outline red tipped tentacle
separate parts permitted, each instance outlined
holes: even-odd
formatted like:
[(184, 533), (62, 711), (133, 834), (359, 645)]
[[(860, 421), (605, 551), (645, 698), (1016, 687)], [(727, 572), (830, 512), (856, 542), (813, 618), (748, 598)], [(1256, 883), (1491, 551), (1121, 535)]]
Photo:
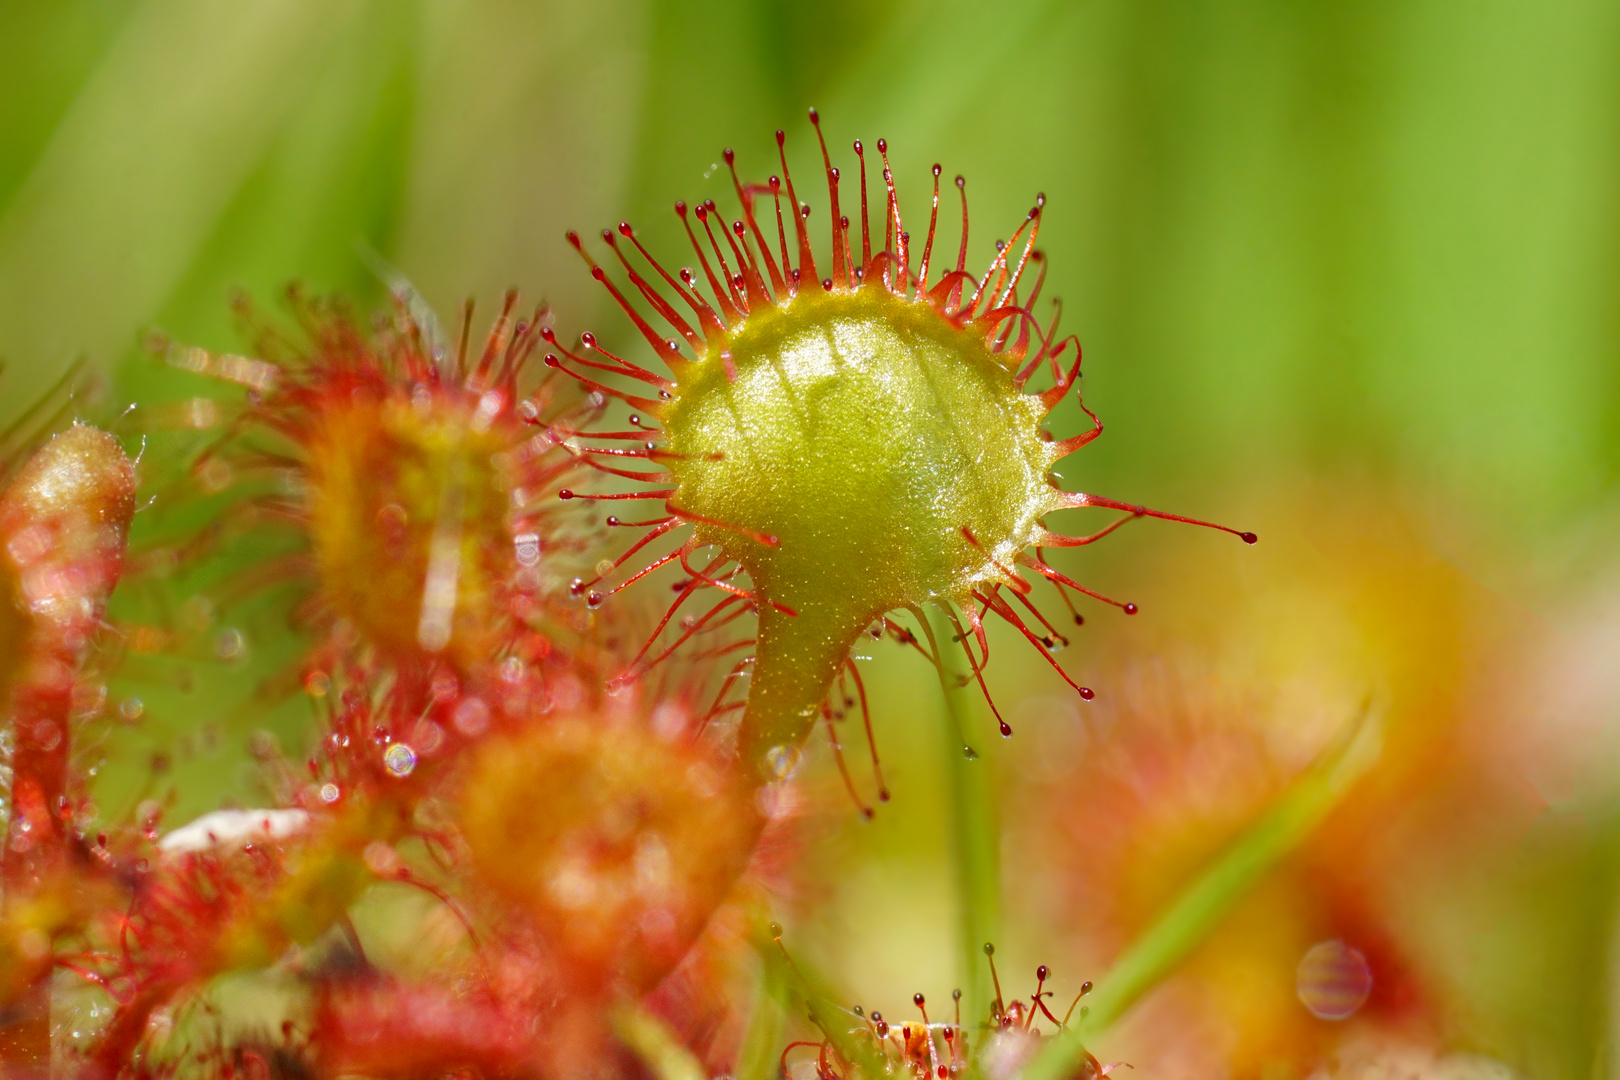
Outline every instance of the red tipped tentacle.
[(558, 494), (558, 498), (565, 501), (576, 499), (591, 501), (611, 501), (653, 499), (667, 500), (674, 495), (673, 489), (642, 492), (604, 493), (580, 493), (567, 489), (562, 489)]
[(735, 151), (727, 147), (723, 155), (732, 179), (734, 188), (740, 203), (748, 230), (752, 235), (759, 250), (771, 283), (773, 294), (780, 295), (785, 292), (786, 285), (754, 213), (754, 195), (758, 187), (750, 184), (746, 189), (740, 182), (735, 166)]
[[(1039, 226), (1040, 204), (1033, 208), (1010, 239), (1004, 243), (998, 242), (995, 256), (981, 279), (980, 286), (967, 306), (967, 310), (977, 312), (981, 299), (987, 300), (987, 312), (1003, 305), (1016, 283), (1017, 274), (1008, 264), (1008, 254), (1024, 233), (1025, 229), (1035, 225), (1017, 269), (1020, 273), (1032, 247), (1034, 232)], [(976, 313), (972, 318), (976, 320), (980, 316)]]
[(878, 751), (876, 748), (867, 696), (862, 679), (852, 657), (846, 660), (847, 668), (855, 684), (862, 715), (864, 731), (869, 745), (874, 777), (878, 787), (879, 801), (886, 802), (891, 798), (883, 777)]
[[(1021, 553), (1018, 560), (1049, 579), (1106, 604), (1120, 608), (1127, 614), (1135, 615), (1140, 608), (1133, 602), (1125, 602), (1116, 600), (1080, 584), (1054, 568), (1042, 559), (1037, 559)], [(1037, 547), (1037, 552), (1043, 550)]]
[[(724, 288), (711, 266), (690, 224), (687, 205), (684, 201), (677, 201), (674, 206), (692, 245), (699, 258), (701, 266), (709, 283), (721, 313), (726, 321), (738, 321), (742, 314), (735, 302), (730, 283), (729, 269), (726, 273), (726, 284)], [(706, 209), (700, 204), (695, 211), (700, 221), (705, 221), (707, 214)], [(724, 333), (725, 328), (722, 323), (717, 329), (720, 334)], [(711, 329), (711, 337), (715, 336), (715, 332)], [(717, 246), (715, 252), (718, 258), (719, 254)], [(694, 296), (698, 295), (694, 287)], [(710, 238), (712, 243), (712, 232)]]
[[(1029, 213), (1027, 220), (1030, 231), (1018, 263), (1012, 270), (1008, 281), (1004, 289), (996, 299), (993, 306), (1002, 306), (1013, 296), (1017, 286), (1034, 252), (1041, 221), (1045, 198), (1044, 193), (1038, 193), (1035, 206)], [(1013, 243), (1018, 238), (1015, 233)]]
[(793, 210), (798, 250), (798, 268), (800, 279), (813, 282), (819, 279), (804, 215), (801, 209), (804, 205), (798, 200), (791, 175), (785, 156), (785, 134), (778, 129), (776, 136), (783, 177)]
[(579, 463), (587, 467), (606, 474), (645, 483), (669, 483), (673, 481), (673, 475), (667, 471), (653, 472), (644, 472), (620, 469), (592, 460), (584, 450), (559, 444), (572, 451)]
[[(1053, 315), (1048, 327), (1041, 333), (1041, 346), (1015, 378), (1016, 385), (1022, 389), (1044, 361), (1052, 360), (1054, 380), (1060, 379), (1062, 373), (1056, 362), (1057, 356), (1052, 347), (1062, 316), (1062, 304), (1059, 298), (1052, 299)], [(1043, 258), (1042, 275), (1044, 280), (1045, 262)], [(1028, 307), (1033, 311), (1033, 301)]]
[(969, 215), (964, 176), (959, 174), (953, 180), (959, 191), (962, 209), (961, 235), (957, 262), (953, 274), (946, 276), (936, 288), (941, 290), (942, 310), (959, 317), (963, 312), (961, 304), (962, 284), (965, 280), (972, 280), (966, 270), (966, 260), (969, 232)]
[(485, 346), (475, 369), (470, 374), (463, 372), (463, 380), (466, 384), (480, 388), (488, 385), (486, 379), (495, 362), (507, 349), (512, 331), (512, 314), (518, 301), (519, 295), (517, 289), (509, 289), (504, 295), (502, 308), (486, 339)]
[[(590, 360), (560, 344), (551, 327), (542, 328), (542, 338), (571, 361), (579, 365), (608, 373), (629, 376), (661, 390), (667, 390), (674, 385), (668, 380), (636, 365), (630, 364), (598, 347), (594, 334), (587, 332), (581, 335), (581, 345), (606, 357), (614, 363), (605, 363)], [(548, 366), (556, 366), (547, 359)]]
[(772, 175), (767, 181), (772, 197), (778, 228), (778, 235), (780, 258), (785, 285), (790, 297), (796, 293), (795, 285), (798, 277), (791, 265), (781, 207), (781, 182), (779, 177)]
[(815, 130), (823, 157), (829, 195), (831, 236), (833, 249), (831, 281), (840, 287), (847, 288), (851, 285), (850, 272), (847, 256), (848, 241), (847, 232), (847, 218), (842, 216), (839, 203), (839, 185), (840, 173), (831, 163), (817, 110), (810, 108), (809, 117)]
[(866, 166), (864, 156), (864, 148), (862, 142), (858, 139), (853, 142), (853, 148), (858, 157), (860, 174), (862, 254), (859, 272), (862, 277), (869, 280), (872, 256), (868, 209)]
[(773, 548), (780, 546), (780, 540), (776, 536), (763, 533), (679, 508), (671, 504), (666, 507), (668, 512), (690, 522), (709, 525), (745, 536), (765, 546)]
[(540, 339), (539, 333), (543, 320), (549, 317), (549, 309), (542, 301), (526, 324), (520, 322), (516, 333), (504, 357), (502, 366), (493, 383), (515, 396), (518, 378)]
[[(613, 230), (603, 229), (602, 236), (617, 258), (633, 284), (659, 315), (684, 338), (693, 350), (701, 354), (705, 342), (687, 320), (669, 303), (655, 286), (634, 269), (619, 246)], [(636, 244), (637, 249), (673, 289), (685, 299), (685, 295), (679, 284), (654, 260), (650, 259), (641, 245)], [(635, 242), (634, 232), (628, 222), (620, 222), (617, 233)]]
[[(694, 214), (703, 226), (726, 282), (729, 295), (740, 317), (746, 314), (749, 309), (749, 299), (743, 286), (745, 279), (741, 273), (733, 274), (715, 238), (713, 229), (708, 219), (718, 213), (713, 200), (706, 200), (695, 208)], [(720, 232), (725, 233), (725, 227), (722, 219)], [(735, 255), (735, 244), (733, 250)]]
[(906, 295), (909, 281), (909, 234), (903, 230), (891, 165), (887, 156), (887, 139), (879, 138), (877, 145), (883, 164), (883, 177), (886, 189), (886, 214), (885, 249), (894, 253), (899, 274), (887, 277), (886, 282), (892, 292), (902, 296)]
[(1077, 336), (1069, 335), (1053, 354), (1054, 359), (1059, 356), (1072, 341), (1075, 348), (1075, 359), (1068, 372), (1061, 377), (1054, 380), (1054, 385), (1037, 396), (1044, 412), (1050, 412), (1077, 382), (1083, 360), (1083, 352)]
[(1127, 514), (1094, 533), (1078, 537), (1055, 533), (1043, 527), (1035, 540), (1036, 547), (1076, 547), (1089, 545), (1105, 537), (1125, 524), (1143, 515)]
[(935, 163), (932, 168), (934, 182), (932, 195), (930, 219), (925, 245), (921, 260), (916, 287), (916, 298), (921, 299), (929, 295), (927, 280), (929, 271), (932, 248), (936, 233), (939, 205), (939, 181), (942, 171), (941, 164)]
[[(715, 629), (728, 623), (738, 616), (754, 609), (753, 605), (735, 595), (728, 595), (702, 615), (687, 624), (683, 622), (682, 633), (644, 666), (643, 672), (650, 671), (672, 655), (685, 643), (707, 629)], [(717, 614), (737, 604), (731, 613), (711, 626), (711, 622)], [(682, 585), (683, 591), (688, 586)]]
[[(587, 332), (581, 336), (583, 347), (604, 357), (625, 374), (656, 387), (663, 391), (671, 391), (675, 385), (672, 381), (631, 362), (602, 347), (592, 333)], [(674, 361), (687, 362), (685, 357), (680, 355), (677, 349), (671, 349)], [(671, 358), (666, 358), (666, 362), (671, 362)], [(614, 370), (611, 365), (606, 370)]]
[[(571, 592), (577, 593), (601, 581), (644, 547), (680, 524), (679, 519), (667, 518), (653, 524), (653, 528), (616, 559), (608, 570), (587, 581), (576, 582), (570, 588)], [(615, 520), (614, 525), (623, 525)], [(644, 571), (635, 577), (641, 577)]]
[[(601, 283), (663, 361), (673, 368), (688, 361), (670, 341), (663, 337), (646, 321), (637, 309), (609, 278), (603, 268), (584, 251), (582, 243), (577, 233), (569, 230), (565, 237), (587, 264), (593, 279)], [(614, 246), (611, 231), (603, 230), (601, 234), (610, 247)], [(633, 281), (639, 277), (631, 271)], [(652, 382), (656, 376), (643, 380)], [(635, 368), (635, 372), (642, 372), (640, 368)]]
[(698, 329), (702, 333), (694, 333), (687, 339), (694, 349), (700, 352), (710, 337), (724, 333), (724, 327), (715, 311), (697, 292), (689, 270), (683, 270), (684, 285), (666, 270), (660, 262), (653, 258), (627, 223), (621, 223), (620, 231), (635, 247), (642, 257), (682, 299), (693, 311), (698, 320)]
[[(684, 570), (695, 580), (700, 580), (705, 584), (733, 594), (755, 605), (761, 602), (761, 598), (752, 592), (729, 584), (726, 579), (731, 573), (718, 578), (708, 576), (692, 567), (688, 560), (688, 550), (683, 548), (681, 554), (681, 563)], [(766, 599), (763, 602), (787, 615), (797, 616), (797, 612), (789, 606)]]
[[(624, 672), (611, 681), (611, 685), (621, 685), (641, 674), (640, 667), (643, 659), (658, 639), (685, 601), (705, 584), (706, 580), (692, 577), (684, 585)], [(721, 554), (710, 563), (708, 569), (716, 569), (728, 560), (728, 556)], [(695, 548), (696, 540), (689, 539), (680, 550), (687, 552)]]
[[(1046, 577), (1056, 591), (1076, 626), (1084, 626), (1084, 617), (1077, 611), (1067, 589), (1061, 581)], [(1043, 552), (1038, 549), (1035, 556), (1036, 561), (1049, 566), (1045, 561)]]
[(1090, 689), (1077, 684), (1060, 665), (1045, 644), (1028, 627), (1013, 609), (1001, 598), (997, 589), (993, 588), (982, 594), (975, 594), (988, 603), (991, 609), (998, 615), (1022, 633), (1056, 672), (1085, 699), (1089, 700), (1093, 696)]
[(1013, 596), (1023, 606), (1046, 628), (1052, 640), (1044, 642), (1049, 649), (1056, 645), (1066, 647), (1069, 643), (1069, 639), (1052, 624), (1027, 596), (1014, 591)]
[(838, 737), (830, 707), (824, 701), (822, 711), (828, 738), (838, 771), (848, 794), (863, 817), (869, 820), (875, 816), (875, 810), (862, 800), (856, 788), (843, 755), (841, 742)]
[[(586, 388), (624, 401), (636, 407), (648, 410), (658, 408), (661, 403), (655, 400), (632, 395), (605, 384), (599, 383), (566, 367), (555, 354), (547, 353), (543, 359), (545, 365), (562, 370)], [(570, 359), (578, 359), (570, 354)]]
[(617, 594), (637, 581), (651, 574), (662, 567), (679, 558), (678, 550), (666, 554), (656, 559), (624, 581), (609, 589), (608, 595)]
[[(740, 219), (733, 221), (729, 230), (721, 218), (720, 230), (739, 265), (739, 272), (736, 279), (736, 286), (741, 289), (746, 303), (746, 310), (769, 304), (772, 298), (754, 260), (746, 238), (746, 227)], [(718, 214), (711, 199), (705, 204), (711, 215)]]
[(564, 427), (559, 424), (548, 425), (553, 432), (564, 438), (580, 438), (614, 440), (628, 440), (641, 442), (647, 440), (647, 432), (642, 430), (607, 432), (595, 432)]
[[(968, 660), (971, 671), (981, 690), (982, 695), (997, 721), (999, 730), (1003, 737), (1009, 737), (1012, 733), (1011, 725), (1001, 716), (983, 677), (983, 664), (975, 658), (973, 651), (968, 645), (967, 636), (956, 613), (947, 606), (944, 610), (956, 633), (957, 638)], [(981, 624), (974, 628), (988, 660), (988, 646)], [(972, 612), (969, 618), (978, 623), (977, 612)]]
[(747, 702), (739, 702), (723, 707), (721, 704), (732, 685), (743, 677), (747, 669), (754, 661), (754, 657), (748, 657), (739, 661), (728, 673), (723, 681), (714, 701), (710, 708), (705, 714), (699, 726), (700, 732), (714, 717), (742, 706)]
[(614, 516), (610, 515), (606, 523), (609, 527), (624, 528), (649, 528), (669, 522), (680, 520), (671, 517), (652, 519), (645, 521), (623, 521)]
[(1084, 493), (1058, 493), (1055, 509), (1098, 507), (1126, 511), (1135, 516), (1145, 516), (1199, 526), (1225, 532), (1238, 537), (1248, 544), (1257, 542), (1256, 534), (1211, 522), (1151, 509), (1147, 507)]

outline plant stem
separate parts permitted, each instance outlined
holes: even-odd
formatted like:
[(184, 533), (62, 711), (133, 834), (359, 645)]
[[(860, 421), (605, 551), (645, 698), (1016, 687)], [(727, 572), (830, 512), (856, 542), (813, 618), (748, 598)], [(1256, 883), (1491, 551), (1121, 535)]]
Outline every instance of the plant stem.
[(614, 1031), (640, 1058), (658, 1080), (707, 1080), (707, 1074), (702, 1064), (681, 1042), (663, 1021), (633, 1001), (625, 1001), (614, 1007), (611, 1018)]
[(929, 607), (921, 620), (939, 663), (944, 758), (950, 789), (952, 851), (960, 910), (958, 950), (965, 1016), (988, 1016), (993, 996), (983, 946), (999, 937), (1001, 925), (999, 826), (990, 767), (963, 733), (978, 730), (981, 717), (970, 698), (962, 696), (962, 665), (956, 650), (949, 647), (955, 628), (938, 608)]
[(818, 718), (824, 697), (868, 620), (848, 620), (836, 606), (829, 612), (808, 604), (792, 616), (763, 604), (759, 612), (755, 655), (745, 712), (739, 728), (739, 754), (768, 782), (780, 779), (772, 760), (773, 750), (797, 752)]
[(804, 968), (790, 958), (779, 942), (760, 928), (755, 928), (755, 947), (768, 969), (783, 988), (801, 1001), (808, 1019), (826, 1038), (834, 1052), (854, 1069), (854, 1076), (881, 1080), (888, 1075), (885, 1059), (878, 1047), (866, 1020), (856, 1016), (847, 1008), (835, 1003), (828, 989), (829, 983), (818, 971)]
[(786, 1018), (787, 986), (777, 966), (767, 962), (762, 967), (759, 987), (755, 997), (753, 1009), (736, 1064), (736, 1080), (776, 1080)]

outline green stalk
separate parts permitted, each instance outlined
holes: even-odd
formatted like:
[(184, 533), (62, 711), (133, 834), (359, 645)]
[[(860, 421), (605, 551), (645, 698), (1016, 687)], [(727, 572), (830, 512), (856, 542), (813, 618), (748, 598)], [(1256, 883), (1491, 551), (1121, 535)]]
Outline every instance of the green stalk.
[(740, 757), (756, 769), (765, 783), (782, 778), (775, 756), (785, 752), (789, 760), (795, 756), (820, 715), (821, 704), (856, 639), (869, 620), (851, 619), (831, 604), (802, 604), (798, 613), (790, 615), (761, 604), (748, 700), (738, 733)]
[(813, 969), (806, 969), (789, 957), (779, 942), (780, 928), (772, 926), (768, 934), (762, 926), (755, 929), (754, 942), (771, 978), (803, 1003), (806, 1017), (826, 1038), (833, 1051), (853, 1068), (857, 1076), (879, 1080), (888, 1075), (886, 1063), (866, 1022), (832, 999), (828, 981)]
[(1264, 874), (1304, 841), (1377, 758), (1380, 726), (1364, 708), (1299, 780), (1277, 800), (1269, 812), (1234, 841), (1120, 957), (1089, 998), (1089, 1013), (1049, 1042), (1023, 1072), (1020, 1080), (1062, 1080), (1072, 1074), (1089, 1038), (1102, 1033), (1163, 978), (1215, 929), (1224, 916)]
[(620, 1039), (641, 1058), (658, 1080), (708, 1080), (707, 1072), (701, 1062), (686, 1048), (664, 1022), (633, 1001), (625, 1001), (615, 1007), (611, 1016), (613, 1029)]
[(777, 966), (767, 962), (763, 966), (753, 1009), (736, 1065), (736, 1080), (776, 1080), (783, 1043), (788, 1001), (788, 986)]
[(919, 619), (939, 661), (943, 749), (950, 792), (951, 844), (960, 910), (958, 949), (964, 1016), (988, 1016), (993, 998), (983, 946), (998, 939), (1001, 927), (999, 825), (989, 764), (981, 758), (964, 732), (980, 730), (982, 717), (972, 698), (964, 697), (964, 664), (951, 640), (957, 630), (941, 610), (931, 606)]

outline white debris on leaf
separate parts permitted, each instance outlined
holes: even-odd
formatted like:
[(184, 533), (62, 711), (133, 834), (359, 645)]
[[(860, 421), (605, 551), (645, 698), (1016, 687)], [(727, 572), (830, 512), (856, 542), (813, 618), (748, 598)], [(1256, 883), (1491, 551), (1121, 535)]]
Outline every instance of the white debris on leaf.
[(302, 809), (245, 809), (241, 810), (221, 810), (210, 812), (163, 836), (157, 847), (166, 854), (179, 854), (206, 850), (212, 847), (266, 839), (281, 839), (295, 834), (307, 827), (311, 815)]

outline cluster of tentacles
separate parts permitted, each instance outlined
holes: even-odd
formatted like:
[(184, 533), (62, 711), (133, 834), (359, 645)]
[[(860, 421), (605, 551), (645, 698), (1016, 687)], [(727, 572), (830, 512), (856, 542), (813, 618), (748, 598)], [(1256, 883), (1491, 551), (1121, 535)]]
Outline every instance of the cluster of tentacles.
[[(927, 231), (919, 244), (904, 225), (885, 141), (876, 144), (883, 163), (882, 243), (875, 248), (863, 143), (852, 144), (859, 163), (860, 222), (857, 234), (840, 201), (841, 171), (833, 165), (813, 109), (825, 172), (831, 223), (831, 275), (821, 276), (808, 231), (811, 207), (799, 199), (788, 167), (784, 132), (776, 132), (782, 174), (760, 184), (739, 181), (732, 150), (725, 153), (742, 215), (728, 224), (714, 202), (675, 204), (698, 266), (672, 273), (647, 250), (627, 222), (601, 233), (635, 299), (588, 254), (576, 233), (567, 237), (670, 374), (665, 376), (607, 349), (589, 332), (570, 350), (548, 331), (546, 364), (566, 370), (591, 392), (617, 399), (632, 410), (622, 430), (555, 427), (558, 442), (607, 482), (599, 490), (561, 490), (560, 498), (659, 503), (663, 511), (634, 521), (612, 515), (607, 524), (642, 534), (594, 577), (575, 580), (571, 590), (592, 608), (663, 567), (679, 567), (676, 597), (624, 676), (629, 680), (653, 668), (694, 638), (715, 633), (749, 612), (792, 619), (801, 615), (778, 574), (767, 584), (759, 580), (786, 541), (768, 522), (725, 520), (692, 504), (693, 474), (736, 451), (704, 447), (683, 430), (689, 398), (717, 393), (703, 371), (722, 367), (727, 383), (737, 385), (740, 343), (765, 314), (822, 333), (835, 317), (818, 298), (883, 296), (896, 302), (876, 306), (905, 318), (933, 318), (942, 330), (976, 337), (1032, 412), (1044, 417), (1073, 391), (1090, 426), (1064, 439), (1038, 430), (1039, 491), (1007, 491), (1008, 500), (1032, 498), (1036, 512), (1026, 530), (1008, 536), (981, 535), (965, 521), (946, 539), (986, 566), (976, 578), (951, 589), (929, 585), (914, 595), (880, 597), (915, 615), (926, 646), (884, 610), (856, 610), (856, 622), (916, 647), (940, 665), (942, 648), (919, 609), (928, 602), (941, 606), (992, 711), (996, 709), (983, 675), (990, 648), (984, 620), (993, 613), (1019, 632), (1084, 699), (1094, 694), (1070, 678), (1053, 655), (1069, 638), (1033, 601), (1030, 572), (1054, 586), (1073, 625), (1084, 623), (1070, 595), (1075, 592), (1135, 614), (1137, 605), (1103, 596), (1050, 564), (1048, 550), (1089, 545), (1139, 516), (1158, 517), (1221, 529), (1254, 543), (1255, 535), (1092, 494), (1060, 492), (1049, 467), (1099, 436), (1103, 425), (1078, 397), (1081, 355), (1077, 337), (1060, 335), (1058, 302), (1044, 325), (1035, 313), (1047, 266), (1037, 245), (1044, 196), (977, 276), (967, 269), (969, 238), (965, 182), (959, 175), (961, 230), (953, 261), (938, 258), (941, 168), (936, 164)], [(1046, 512), (1091, 507), (1121, 510), (1122, 516), (1089, 535), (1066, 535), (1045, 526)], [(826, 669), (824, 715), (850, 697), (830, 684), (835, 672)], [(836, 679), (860, 682), (846, 647), (836, 661)], [(676, 620), (701, 591), (721, 594), (713, 605)], [(757, 659), (749, 655), (733, 666), (725, 689), (738, 685)], [(860, 514), (862, 507), (833, 505), (803, 512)], [(721, 693), (712, 714), (744, 708)], [(655, 544), (667, 536), (680, 542), (655, 556)], [(745, 639), (724, 647), (740, 651), (756, 643)], [(663, 466), (659, 470), (629, 467), (636, 460)], [(1012, 727), (995, 711), (1003, 735)], [(608, 584), (627, 565), (634, 571)]]

